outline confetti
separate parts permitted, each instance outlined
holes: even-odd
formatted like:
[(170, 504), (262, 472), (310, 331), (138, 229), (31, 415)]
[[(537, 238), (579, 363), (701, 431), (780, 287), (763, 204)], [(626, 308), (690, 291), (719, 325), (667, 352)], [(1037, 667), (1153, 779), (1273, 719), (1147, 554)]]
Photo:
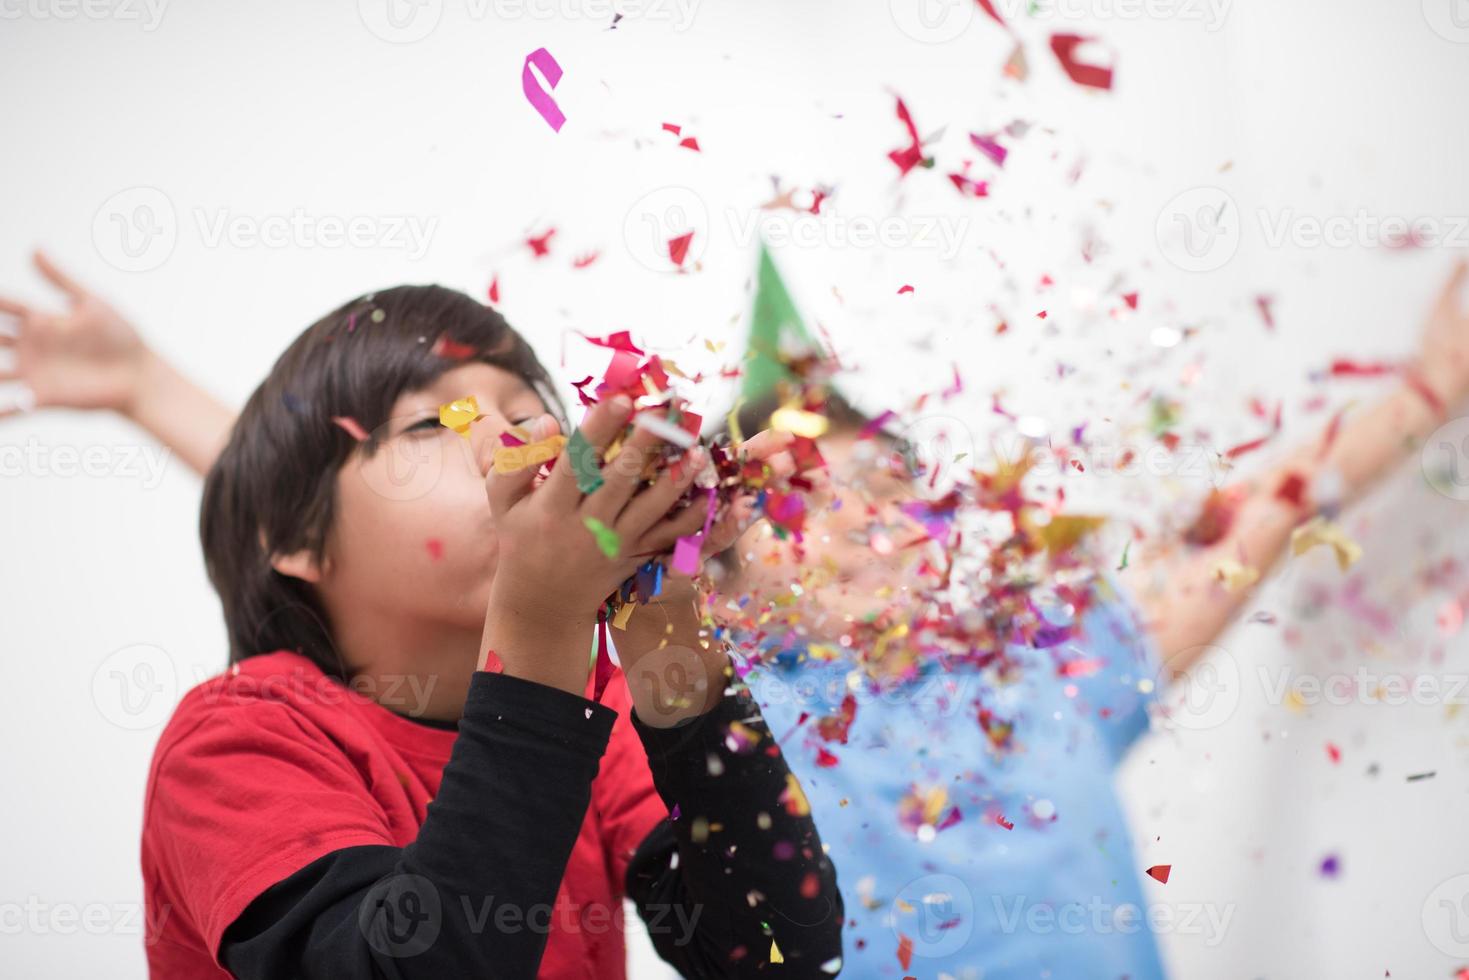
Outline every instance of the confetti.
[(532, 443), (516, 446), (497, 446), (493, 455), (494, 471), (499, 474), (507, 475), (522, 471), (527, 468), (542, 465), (555, 459), (566, 445), (568, 440), (565, 436), (557, 434)]
[(562, 78), (562, 68), (552, 55), (543, 46), (526, 56), (522, 73), (522, 87), (526, 98), (553, 130), (559, 133), (566, 120), (564, 115), (548, 92), (543, 89), (532, 70), (532, 66), (540, 70), (550, 88), (554, 90)]
[(621, 540), (616, 531), (606, 525), (595, 517), (587, 516), (582, 519), (584, 524), (593, 535), (599, 548), (607, 559), (615, 559), (619, 556), (621, 549)]
[(439, 419), (441, 425), (454, 431), (467, 440), (470, 438), (470, 428), (473, 422), (485, 417), (479, 411), (476, 397), (471, 395), (439, 406)]
[(600, 471), (600, 463), (597, 453), (579, 429), (574, 430), (565, 447), (572, 466), (578, 488), (584, 494), (591, 494), (601, 487), (604, 481)]
[(1293, 529), (1291, 536), (1292, 555), (1298, 556), (1317, 546), (1328, 546), (1333, 550), (1339, 569), (1345, 571), (1358, 561), (1363, 553), (1360, 546), (1348, 537), (1339, 526), (1325, 517), (1319, 515)]
[(1167, 884), (1171, 873), (1171, 864), (1169, 865), (1156, 865), (1146, 869), (1146, 874), (1163, 884)]
[(331, 420), (359, 443), (368, 441), (369, 435), (356, 420), (350, 417), (334, 416)]
[(668, 245), (670, 260), (681, 269), (684, 263), (695, 232), (691, 231), (669, 240)]
[(1080, 35), (1063, 33), (1052, 35), (1050, 45), (1066, 74), (1078, 85), (1106, 90), (1111, 89), (1113, 81), (1113, 71), (1112, 67), (1083, 63), (1076, 58), (1077, 49), (1097, 39)]

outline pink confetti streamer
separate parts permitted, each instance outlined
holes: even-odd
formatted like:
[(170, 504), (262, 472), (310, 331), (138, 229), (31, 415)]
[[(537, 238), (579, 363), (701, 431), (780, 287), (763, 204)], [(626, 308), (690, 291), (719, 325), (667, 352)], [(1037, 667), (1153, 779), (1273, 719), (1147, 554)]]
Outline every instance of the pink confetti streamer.
[(543, 46), (526, 57), (522, 74), (523, 91), (530, 104), (537, 110), (554, 131), (559, 132), (566, 120), (564, 115), (550, 94), (543, 89), (531, 69), (533, 65), (541, 71), (551, 89), (556, 89), (563, 74), (561, 67), (554, 57)]

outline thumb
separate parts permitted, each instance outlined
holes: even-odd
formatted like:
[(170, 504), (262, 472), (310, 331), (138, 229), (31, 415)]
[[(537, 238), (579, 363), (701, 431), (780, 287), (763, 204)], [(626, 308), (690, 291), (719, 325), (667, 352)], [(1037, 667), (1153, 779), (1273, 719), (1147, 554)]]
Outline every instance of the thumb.
[[(535, 452), (515, 452), (529, 447), (505, 447), (498, 436), (483, 440), (476, 455), (481, 472), (485, 476), (487, 493), (494, 513), (504, 513), (530, 492), (536, 475), (542, 465), (557, 455), (543, 450)], [(558, 425), (553, 416), (544, 413), (529, 425), (532, 445), (557, 433)]]

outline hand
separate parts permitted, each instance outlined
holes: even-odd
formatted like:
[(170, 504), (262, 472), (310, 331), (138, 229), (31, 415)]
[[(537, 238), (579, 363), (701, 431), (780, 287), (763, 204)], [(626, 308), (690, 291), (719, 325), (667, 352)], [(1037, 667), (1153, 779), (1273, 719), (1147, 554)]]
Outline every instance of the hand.
[(1469, 396), (1469, 306), (1465, 305), (1462, 293), (1469, 276), (1469, 260), (1461, 259), (1457, 263), (1435, 305), (1424, 328), (1419, 369), (1423, 379), (1443, 401), (1445, 408), (1452, 408)]
[[(479, 460), (496, 526), (498, 557), (487, 618), (486, 646), (494, 651), (510, 673), (579, 693), (585, 680), (591, 631), (601, 603), (652, 554), (669, 551), (678, 537), (699, 531), (705, 513), (694, 506), (671, 512), (706, 457), (699, 447), (688, 452), (681, 467), (665, 469), (652, 486), (640, 490), (643, 470), (664, 442), (646, 429), (637, 429), (615, 457), (599, 468), (603, 485), (588, 495), (579, 490), (570, 445), (561, 453), (544, 485), (534, 487), (535, 467), (506, 475), (492, 471), (494, 440), (483, 440)], [(625, 427), (632, 407), (625, 397), (595, 405), (579, 429), (598, 458)], [(603, 551), (587, 520), (594, 519), (617, 536), (619, 547), (612, 558)], [(558, 424), (546, 414), (535, 422), (531, 434), (536, 441), (556, 434)]]
[[(14, 367), (0, 372), (0, 380), (22, 382), (30, 389), (33, 407), (52, 406), (91, 409), (111, 409), (129, 415), (135, 407), (151, 354), (137, 332), (118, 313), (56, 267), (45, 255), (37, 251), (33, 259), (39, 272), (66, 296), (66, 311), (59, 313), (44, 312), (0, 296), (0, 313), (16, 319), (18, 328), (15, 334), (0, 332), (0, 347), (14, 348)], [(22, 406), (0, 410), (0, 417), (22, 411)]]

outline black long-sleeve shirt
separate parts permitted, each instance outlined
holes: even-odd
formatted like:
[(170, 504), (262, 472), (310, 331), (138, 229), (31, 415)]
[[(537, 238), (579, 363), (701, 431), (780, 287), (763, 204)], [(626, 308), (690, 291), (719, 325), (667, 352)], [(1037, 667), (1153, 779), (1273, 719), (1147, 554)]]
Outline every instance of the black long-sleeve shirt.
[[(534, 977), (545, 948), (551, 909), (586, 810), (616, 712), (572, 694), (504, 675), (479, 672), (472, 681), (451, 759), (416, 840), (406, 847), (356, 846), (333, 850), (258, 895), (225, 932), (219, 959), (240, 980), (302, 978)], [(664, 820), (643, 841), (627, 870), (626, 890), (647, 923), (657, 952), (688, 977), (831, 976), (840, 968), (842, 907), (833, 869), (783, 758), (747, 692), (728, 693), (713, 710), (676, 729), (655, 729), (632, 720), (647, 754), (656, 789), (676, 819)], [(739, 738), (728, 738), (731, 721), (746, 727)]]

